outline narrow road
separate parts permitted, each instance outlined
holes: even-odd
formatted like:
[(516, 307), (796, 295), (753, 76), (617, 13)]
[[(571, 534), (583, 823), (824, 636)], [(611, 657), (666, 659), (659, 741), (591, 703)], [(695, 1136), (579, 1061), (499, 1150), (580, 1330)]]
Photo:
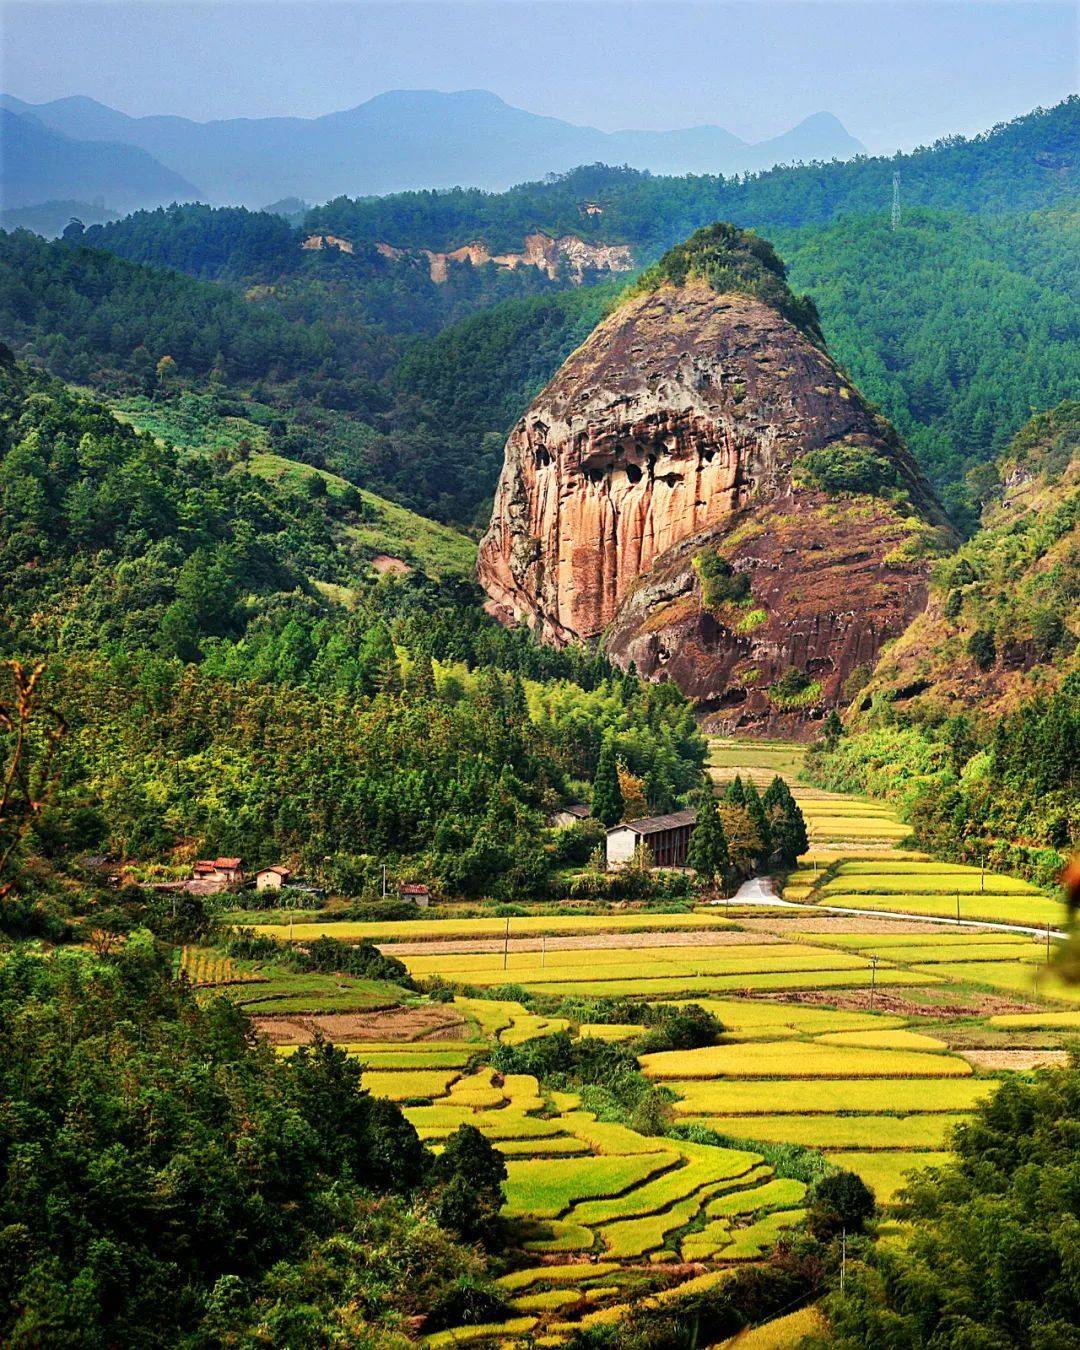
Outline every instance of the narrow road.
[[(801, 910), (811, 914), (829, 913), (883, 919), (899, 919), (907, 921), (928, 923), (950, 928), (962, 927), (1022, 934), (1045, 938), (1047, 934), (1046, 928), (992, 921), (966, 919), (956, 920), (895, 910), (884, 911), (823, 904), (809, 904), (782, 899), (777, 892), (772, 877), (755, 877), (746, 881), (729, 900), (713, 901), (713, 905), (737, 904)], [(1064, 941), (1068, 935), (1064, 932), (1050, 929), (1050, 937)]]

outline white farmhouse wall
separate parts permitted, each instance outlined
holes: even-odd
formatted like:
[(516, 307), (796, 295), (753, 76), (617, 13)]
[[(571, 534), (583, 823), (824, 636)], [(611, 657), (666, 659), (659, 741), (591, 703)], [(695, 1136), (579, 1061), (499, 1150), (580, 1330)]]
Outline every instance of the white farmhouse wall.
[(622, 828), (616, 827), (608, 832), (606, 838), (606, 859), (608, 867), (624, 866), (632, 862), (638, 839), (637, 833), (629, 828)]

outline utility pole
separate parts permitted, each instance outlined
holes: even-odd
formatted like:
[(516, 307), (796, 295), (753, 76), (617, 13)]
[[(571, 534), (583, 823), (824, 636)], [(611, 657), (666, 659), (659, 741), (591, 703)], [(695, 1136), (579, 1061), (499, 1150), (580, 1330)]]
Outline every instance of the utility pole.
[(900, 207), (899, 194), (900, 176), (899, 171), (894, 171), (892, 178), (892, 197), (891, 220), (891, 227), (894, 232), (898, 230), (900, 223)]
[(382, 898), (386, 899), (386, 866), (385, 863), (382, 867)]
[(546, 934), (542, 934), (542, 958), (541, 962), (542, 968), (546, 966)]
[(842, 1229), (842, 1249), (840, 1279), (840, 1294), (842, 1298), (844, 1293), (846, 1270), (846, 1227)]
[(871, 955), (872, 970), (870, 1000), (870, 1012), (874, 1009), (876, 986), (876, 969), (879, 958), (877, 955)]
[(980, 876), (980, 893), (984, 893), (985, 889), (986, 852), (984, 848), (982, 858)]

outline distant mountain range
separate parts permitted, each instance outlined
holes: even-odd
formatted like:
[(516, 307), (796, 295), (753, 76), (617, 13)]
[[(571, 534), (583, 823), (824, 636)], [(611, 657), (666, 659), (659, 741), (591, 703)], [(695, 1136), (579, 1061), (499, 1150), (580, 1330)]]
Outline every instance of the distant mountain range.
[(81, 139), (54, 129), (35, 117), (19, 115), (0, 105), (0, 203), (5, 211), (57, 200), (105, 200), (110, 207), (123, 211), (176, 200), (191, 200), (199, 194), (191, 183), (137, 146), (96, 137)]
[(718, 125), (663, 132), (632, 130), (609, 133), (514, 108), (490, 92), (392, 91), (345, 111), (315, 118), (231, 119), (201, 123), (174, 116), (130, 117), (87, 97), (73, 97), (35, 105), (1, 94), (6, 162), (9, 135), (18, 149), (12, 165), (4, 164), (4, 206), (13, 207), (59, 198), (103, 197), (109, 207), (128, 209), (175, 199), (258, 206), (285, 196), (312, 200), (461, 185), (496, 190), (588, 163), (624, 164), (662, 174), (735, 173), (800, 161), (846, 159), (865, 149), (831, 113), (816, 113), (780, 136), (751, 145)]

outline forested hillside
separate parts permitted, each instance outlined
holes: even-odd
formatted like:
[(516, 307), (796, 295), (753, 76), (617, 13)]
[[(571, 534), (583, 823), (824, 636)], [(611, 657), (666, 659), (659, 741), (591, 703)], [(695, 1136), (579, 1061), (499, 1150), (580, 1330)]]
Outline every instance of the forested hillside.
[[(814, 297), (829, 345), (864, 393), (877, 402), (902, 433), (925, 471), (937, 485), (957, 482), (969, 468), (999, 455), (1033, 409), (1048, 408), (1080, 389), (1080, 321), (1072, 295), (1072, 280), (1080, 271), (1080, 208), (1074, 199), (1037, 213), (984, 215), (918, 209), (904, 212), (899, 230), (893, 231), (884, 215), (843, 217), (828, 227), (777, 233), (773, 241), (788, 264), (790, 284)], [(950, 505), (972, 505), (954, 488)]]
[(999, 462), (974, 474), (985, 502), (983, 527), (959, 550), (936, 564), (928, 606), (856, 689), (845, 735), (836, 724), (808, 762), (819, 783), (836, 790), (861, 791), (899, 801), (921, 846), (936, 855), (1008, 869), (1053, 886), (1071, 850), (1080, 846), (1080, 483), (1080, 406), (1071, 401), (1030, 421)]
[[(1046, 110), (1037, 110), (975, 138), (949, 137), (910, 154), (786, 168), (740, 177), (661, 177), (596, 164), (541, 183), (524, 184), (500, 195), (460, 189), (444, 192), (416, 192), (371, 199), (340, 198), (313, 209), (306, 221), (309, 228), (330, 231), (355, 241), (385, 241), (401, 247), (453, 248), (481, 236), (492, 249), (519, 248), (526, 233), (540, 228), (554, 235), (573, 233), (592, 241), (635, 244), (646, 258), (654, 256), (702, 226), (719, 219), (762, 230), (826, 223), (842, 215), (888, 214), (893, 172), (900, 172), (903, 204), (982, 213), (1032, 211), (1078, 193), (1080, 174), (1077, 146), (1080, 96)], [(583, 213), (583, 202), (596, 202), (602, 214)]]
[(177, 845), (267, 862), (291, 853), (317, 875), (356, 892), (374, 884), (378, 863), (401, 857), (462, 893), (541, 894), (559, 860), (545, 848), (544, 816), (554, 802), (588, 789), (603, 742), (617, 747), (659, 811), (698, 786), (704, 752), (689, 706), (672, 686), (645, 686), (580, 650), (544, 650), (482, 615), (472, 585), (433, 582), (420, 574), (376, 579), (365, 562), (372, 546), (357, 539), (373, 510), (349, 485), (312, 471), (276, 476), (258, 458), (183, 454), (118, 422), (108, 410), (10, 362), (0, 372), (0, 581), (3, 655), (48, 662), (48, 696), (65, 720), (63, 789), (32, 845), (61, 860), (74, 848), (167, 862)]

